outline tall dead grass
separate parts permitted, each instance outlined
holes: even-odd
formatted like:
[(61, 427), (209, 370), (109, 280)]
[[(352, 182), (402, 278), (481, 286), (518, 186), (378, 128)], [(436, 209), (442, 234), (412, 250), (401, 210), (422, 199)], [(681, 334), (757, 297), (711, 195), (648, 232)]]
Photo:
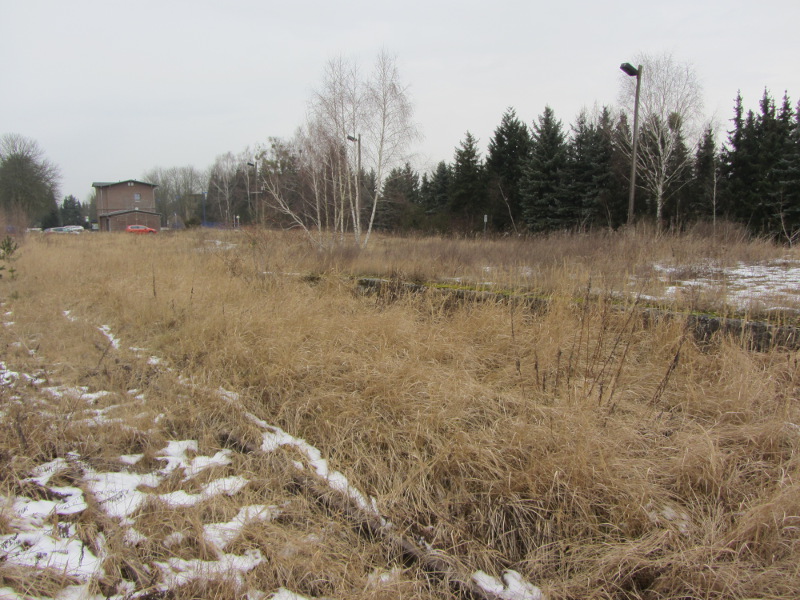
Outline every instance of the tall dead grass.
[[(553, 598), (794, 598), (800, 586), (798, 353), (776, 349), (756, 354), (730, 338), (699, 346), (679, 321), (645, 324), (632, 300), (621, 303), (616, 295), (631, 274), (653, 259), (693, 260), (717, 251), (720, 262), (783, 254), (765, 242), (728, 241), (650, 236), (650, 232), (578, 236), (556, 235), (538, 240), (377, 239), (373, 249), (313, 248), (290, 235), (262, 231), (218, 236), (203, 232), (140, 238), (106, 235), (30, 238), (22, 247), (16, 281), (2, 282), (2, 297), (14, 315), (15, 327), (1, 332), (9, 355), (21, 369), (123, 396), (133, 387), (155, 398), (146, 405), (119, 409), (127, 424), (161, 413), (159, 428), (69, 426), (78, 406), (66, 399), (46, 413), (6, 398), (6, 419), (18, 424), (0, 434), (4, 489), (14, 490), (31, 466), (76, 450), (96, 464), (111, 464), (119, 454), (151, 453), (169, 439), (196, 439), (208, 453), (223, 447), (258, 447), (258, 434), (241, 413), (204, 390), (235, 390), (251, 413), (315, 445), (357, 487), (375, 498), (377, 507), (399, 532), (429, 544), (468, 569), (497, 573), (513, 567)], [(290, 458), (240, 453), (233, 468), (257, 482), (248, 493), (288, 507), (280, 520), (248, 528), (237, 547), (262, 549), (270, 560), (247, 576), (263, 590), (285, 586), (300, 593), (340, 598), (451, 597), (447, 584), (429, 580), (312, 497), (297, 497)], [(228, 519), (235, 508), (222, 501), (180, 513), (149, 505), (142, 523), (149, 542), (133, 548), (111, 537), (112, 561), (106, 571), (146, 580), (148, 560), (204, 555), (199, 529), (211, 510)], [(426, 281), (491, 281), (498, 288), (535, 287), (552, 299), (547, 308), (518, 301), (457, 302), (441, 293), (374, 295), (360, 293), (349, 277), (362, 274)], [(404, 575), (389, 588), (371, 585), (372, 570), (400, 565)], [(179, 551), (164, 544), (168, 532), (183, 531), (192, 542)], [(114, 352), (98, 327), (106, 324), (125, 343)], [(162, 363), (153, 366), (135, 348), (160, 356)], [(200, 597), (205, 592), (187, 586), (181, 597)], [(99, 510), (85, 528), (104, 527)], [(223, 585), (212, 597), (232, 597)]]

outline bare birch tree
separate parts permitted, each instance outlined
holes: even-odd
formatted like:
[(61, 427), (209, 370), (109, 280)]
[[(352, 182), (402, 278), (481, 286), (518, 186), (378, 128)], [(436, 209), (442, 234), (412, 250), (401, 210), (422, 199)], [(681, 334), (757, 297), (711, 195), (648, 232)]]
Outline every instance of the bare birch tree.
[[(405, 150), (417, 134), (412, 121), (412, 110), (406, 88), (402, 86), (394, 58), (384, 53), (378, 56), (374, 70), (366, 80), (362, 79), (357, 66), (340, 58), (331, 61), (326, 65), (322, 85), (311, 101), (306, 125), (299, 130), (291, 146), (302, 185), (303, 201), (292, 197), (293, 190), (286, 188), (285, 172), (273, 169), (276, 156), (271, 156), (272, 168), (265, 169), (264, 178), (267, 200), (271, 207), (289, 218), (293, 224), (321, 241), (323, 232), (336, 232), (341, 240), (351, 231), (356, 245), (365, 247), (369, 240), (384, 179), (391, 169), (405, 160)], [(374, 174), (374, 189), (370, 190), (362, 183), (366, 172)]]
[[(676, 181), (680, 181), (691, 167), (694, 154), (693, 148), (699, 141), (701, 112), (703, 107), (701, 86), (691, 64), (676, 62), (670, 54), (665, 54), (658, 56), (638, 55), (636, 63), (643, 65), (643, 71), (640, 95), (641, 142), (637, 154), (637, 167), (643, 184), (655, 202), (657, 224), (661, 227), (667, 193)], [(634, 102), (636, 82), (634, 78), (621, 74), (620, 102), (632, 115)]]
[(208, 199), (213, 209), (213, 218), (228, 224), (233, 222), (235, 199), (240, 162), (231, 151), (217, 157), (210, 171), (208, 195)]
[(406, 157), (406, 150), (410, 142), (418, 138), (418, 131), (412, 121), (413, 111), (407, 92), (407, 88), (402, 85), (395, 59), (382, 51), (377, 58), (373, 74), (368, 84), (368, 94), (371, 122), (366, 126), (371, 142), (366, 149), (366, 156), (371, 159), (376, 178), (376, 182), (367, 229), (362, 246), (368, 243), (385, 177), (392, 167), (402, 164)]

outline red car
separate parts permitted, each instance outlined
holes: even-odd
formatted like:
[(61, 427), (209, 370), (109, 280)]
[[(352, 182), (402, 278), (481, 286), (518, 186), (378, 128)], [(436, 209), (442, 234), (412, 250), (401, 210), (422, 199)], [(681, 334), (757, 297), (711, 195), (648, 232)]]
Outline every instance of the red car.
[(126, 227), (126, 232), (130, 233), (145, 234), (154, 234), (158, 232), (154, 229), (143, 225), (130, 225)]

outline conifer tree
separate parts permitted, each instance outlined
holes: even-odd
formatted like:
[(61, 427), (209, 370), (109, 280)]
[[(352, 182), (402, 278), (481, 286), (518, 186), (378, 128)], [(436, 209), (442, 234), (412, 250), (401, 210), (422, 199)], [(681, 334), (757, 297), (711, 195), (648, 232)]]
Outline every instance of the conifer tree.
[(729, 137), (730, 148), (726, 149), (725, 158), (726, 192), (735, 217), (749, 226), (752, 230), (762, 233), (778, 233), (786, 229), (789, 208), (783, 195), (780, 164), (790, 147), (793, 111), (786, 96), (779, 113), (769, 93), (766, 89), (759, 103), (759, 114), (749, 110), (744, 120), (741, 116), (740, 100), (738, 98), (734, 122), (735, 128)]
[(676, 228), (681, 228), (690, 217), (687, 213), (687, 206), (691, 200), (691, 187), (693, 172), (693, 159), (691, 152), (686, 143), (683, 131), (682, 119), (678, 113), (671, 113), (669, 126), (675, 133), (674, 149), (671, 155), (668, 167), (673, 174), (667, 181), (667, 185), (664, 191), (663, 214), (663, 220)]
[(531, 231), (548, 231), (568, 227), (574, 222), (575, 215), (571, 207), (564, 205), (565, 189), (565, 170), (567, 166), (567, 147), (561, 122), (556, 119), (552, 109), (546, 105), (545, 110), (533, 127), (531, 153), (525, 166), (520, 189), (523, 215), (526, 224)]
[(383, 202), (377, 209), (375, 220), (375, 228), (385, 230), (406, 230), (420, 227), (423, 210), (421, 203), (419, 176), (407, 161), (403, 167), (394, 167), (385, 181), (382, 194)]
[(718, 214), (717, 189), (718, 185), (718, 161), (714, 131), (710, 125), (705, 129), (695, 155), (693, 174), (693, 182), (687, 210), (687, 216), (694, 219), (711, 217), (715, 221)]
[[(610, 192), (603, 206), (609, 226), (616, 227), (627, 223), (630, 186), (631, 152), (632, 132), (625, 113), (621, 112), (612, 128), (610, 122), (608, 134), (611, 139), (612, 150)], [(645, 203), (640, 200), (634, 203), (635, 215), (646, 214)], [(641, 198), (644, 191), (641, 185), (641, 181), (637, 180), (636, 198)]]
[(583, 227), (587, 226), (593, 217), (593, 204), (592, 199), (594, 188), (594, 164), (593, 149), (596, 133), (594, 126), (584, 109), (578, 116), (576, 122), (572, 127), (572, 136), (567, 145), (567, 163), (564, 170), (563, 196), (561, 202), (561, 212), (566, 215), (570, 215), (575, 225)]
[(499, 229), (515, 228), (521, 221), (522, 213), (519, 188), (523, 173), (523, 167), (529, 156), (531, 141), (529, 128), (517, 117), (513, 108), (509, 108), (504, 114), (489, 143), (486, 163), (487, 177), (487, 190), (489, 201), (489, 211), (495, 227)]
[(584, 110), (580, 113), (573, 127), (573, 134), (568, 146), (568, 162), (565, 187), (565, 202), (575, 214), (576, 225), (584, 227), (597, 223), (612, 224), (607, 214), (607, 206), (612, 202), (613, 188), (613, 147), (612, 143), (613, 131), (610, 109), (605, 106), (596, 119), (591, 119)]
[(61, 225), (83, 225), (84, 222), (82, 206), (80, 202), (72, 195), (68, 195), (63, 199), (61, 204), (59, 207), (59, 220)]
[(722, 208), (729, 217), (748, 224), (754, 202), (755, 193), (752, 184), (755, 176), (755, 118), (752, 110), (745, 115), (741, 93), (738, 93), (734, 105), (733, 127), (728, 133), (728, 141), (721, 153), (721, 162), (723, 203)]
[(484, 166), (478, 151), (476, 138), (468, 131), (464, 140), (455, 153), (450, 190), (450, 209), (456, 219), (460, 222), (462, 227), (468, 230), (475, 229), (482, 214), (486, 207)]
[(440, 161), (431, 175), (424, 174), (421, 186), (421, 201), (425, 209), (428, 214), (438, 213), (446, 210), (449, 205), (449, 197), (452, 178), (452, 168), (444, 161)]
[(785, 94), (777, 122), (777, 130), (782, 148), (780, 157), (775, 163), (771, 165), (768, 177), (773, 181), (774, 188), (772, 194), (774, 204), (779, 218), (780, 232), (791, 244), (795, 241), (800, 231), (800, 130), (797, 125), (800, 118), (800, 104), (798, 104), (798, 113), (793, 111), (788, 97)]

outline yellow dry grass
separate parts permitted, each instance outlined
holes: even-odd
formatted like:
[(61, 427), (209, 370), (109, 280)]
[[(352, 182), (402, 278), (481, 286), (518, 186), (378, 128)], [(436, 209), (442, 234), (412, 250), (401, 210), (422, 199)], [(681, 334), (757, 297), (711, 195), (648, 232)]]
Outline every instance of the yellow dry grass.
[[(797, 352), (777, 349), (756, 353), (730, 338), (699, 345), (679, 321), (646, 324), (633, 301), (617, 296), (650, 261), (671, 259), (687, 265), (709, 255), (720, 263), (781, 257), (785, 250), (729, 232), (711, 241), (692, 235), (655, 237), (649, 232), (500, 240), (380, 238), (365, 252), (338, 245), (318, 250), (291, 233), (254, 231), (233, 233), (190, 232), (155, 236), (94, 235), (26, 238), (19, 251), (16, 280), (0, 280), (0, 297), (15, 324), (0, 329), (6, 364), (53, 382), (109, 392), (92, 409), (109, 408), (118, 422), (95, 428), (74, 417), (86, 409), (81, 400), (62, 398), (41, 410), (36, 403), (16, 402), (1, 391), (0, 494), (13, 496), (34, 466), (74, 451), (96, 468), (117, 464), (119, 455), (143, 453), (145, 470), (168, 440), (194, 439), (207, 456), (226, 446), (235, 450), (232, 464), (221, 471), (249, 478), (245, 501), (221, 497), (183, 511), (148, 502), (136, 520), (147, 541), (131, 547), (96, 506), (80, 516), (79, 529), (87, 541), (103, 530), (109, 555), (98, 591), (109, 592), (121, 577), (147, 588), (153, 560), (208, 558), (202, 534), (203, 523), (232, 519), (240, 503), (283, 506), (281, 518), (248, 526), (232, 547), (238, 554), (257, 547), (268, 559), (247, 575), (247, 584), (269, 592), (281, 587), (319, 598), (450, 598), (457, 592), (355, 528), (349, 518), (296, 487), (294, 454), (259, 454), (260, 433), (244, 410), (312, 444), (359, 489), (375, 499), (378, 510), (402, 534), (424, 541), (468, 571), (516, 569), (551, 598), (795, 598), (800, 587), (800, 417)], [(533, 288), (551, 301), (546, 308), (513, 300), (457, 301), (440, 292), (374, 295), (360, 292), (352, 278), (360, 274), (420, 281), (484, 282), (490, 276), (495, 289)], [(2, 584), (44, 595), (56, 588), (53, 574), (39, 572), (35, 582), (0, 564)], [(176, 598), (234, 598), (237, 592), (224, 584), (194, 582), (174, 593)], [(224, 403), (213, 391), (221, 388), (239, 393), (239, 404)], [(399, 571), (390, 583), (375, 584), (374, 571)], [(105, 325), (123, 342), (118, 350), (97, 328)], [(142, 392), (147, 401), (119, 403), (132, 388)], [(172, 492), (181, 482), (167, 478), (158, 491)], [(178, 531), (185, 542), (175, 547), (168, 539)]]

